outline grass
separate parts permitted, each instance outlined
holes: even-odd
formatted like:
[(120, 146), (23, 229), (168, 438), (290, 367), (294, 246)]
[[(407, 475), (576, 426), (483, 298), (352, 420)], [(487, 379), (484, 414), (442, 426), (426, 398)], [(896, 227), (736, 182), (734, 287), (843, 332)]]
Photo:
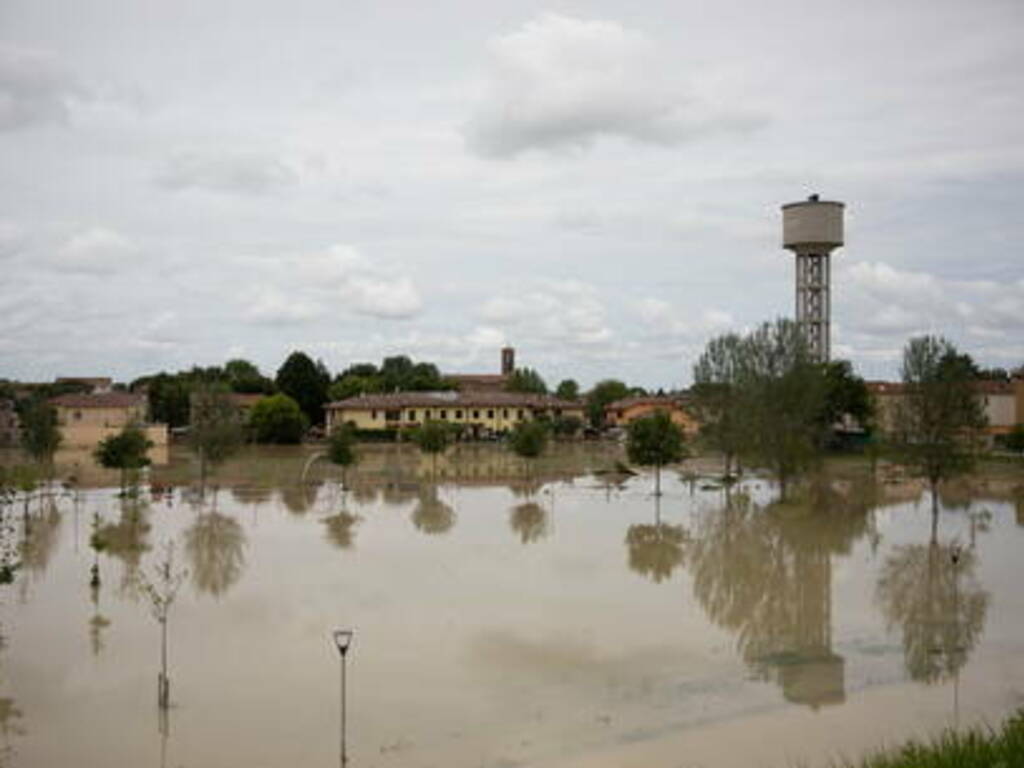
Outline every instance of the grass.
[(1024, 709), (1020, 709), (998, 729), (976, 728), (964, 731), (947, 731), (928, 743), (910, 742), (901, 747), (872, 755), (858, 763), (836, 763), (837, 768), (1024, 768)]

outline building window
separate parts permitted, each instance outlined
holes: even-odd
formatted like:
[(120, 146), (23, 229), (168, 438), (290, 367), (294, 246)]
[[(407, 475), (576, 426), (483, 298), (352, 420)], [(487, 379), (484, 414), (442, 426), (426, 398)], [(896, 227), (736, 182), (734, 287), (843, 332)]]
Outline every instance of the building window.
[(385, 421), (399, 421), (401, 417), (401, 412), (398, 410), (387, 410), (385, 413)]
[(457, 419), (461, 419), (462, 417), (462, 411), (460, 410), (456, 410), (455, 413), (455, 418)]
[(502, 417), (506, 419), (507, 419), (509, 414), (508, 409), (503, 409), (502, 412)]
[(371, 413), (371, 418), (372, 420), (376, 420), (378, 418), (378, 414), (376, 410), (372, 410)]
[(74, 414), (74, 418), (75, 420), (79, 420), (83, 417), (81, 411), (75, 411)]
[(431, 417), (431, 411), (432, 410), (428, 409), (425, 411), (424, 418), (428, 421)]
[(479, 417), (479, 412), (478, 410), (474, 410), (473, 413), (473, 417), (474, 419), (478, 419)]
[(440, 412), (440, 418), (442, 419), (446, 419), (447, 417), (447, 412), (445, 409), (441, 409)]
[(494, 418), (494, 411), (490, 409), (487, 412), (487, 416), (490, 420)]
[(524, 418), (524, 414), (522, 409), (518, 409), (517, 412), (517, 418), (518, 420), (522, 420)]
[(408, 413), (408, 417), (409, 421), (415, 421), (416, 419), (416, 411), (411, 409)]

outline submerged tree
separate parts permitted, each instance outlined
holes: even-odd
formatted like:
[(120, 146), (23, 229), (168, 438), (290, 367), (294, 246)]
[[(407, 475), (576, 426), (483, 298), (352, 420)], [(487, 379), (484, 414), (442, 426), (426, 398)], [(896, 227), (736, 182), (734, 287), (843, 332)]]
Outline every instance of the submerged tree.
[(628, 426), (626, 450), (629, 460), (637, 465), (654, 467), (656, 483), (655, 496), (660, 496), (660, 467), (682, 460), (685, 455), (684, 437), (682, 429), (674, 423), (667, 412), (659, 410), (650, 415), (636, 419)]
[(732, 474), (734, 460), (741, 452), (744, 444), (745, 428), (740, 406), (741, 398), (741, 373), (743, 362), (741, 337), (736, 334), (728, 334), (711, 339), (693, 369), (694, 384), (692, 390), (694, 407), (697, 412), (703, 438), (712, 448), (721, 452), (724, 459), (724, 473), (727, 478)]
[(252, 409), (249, 418), (249, 425), (257, 442), (264, 443), (289, 444), (300, 443), (309, 423), (298, 403), (286, 394), (277, 394), (260, 399)]
[(148, 451), (153, 445), (139, 424), (129, 423), (117, 434), (106, 438), (100, 442), (94, 451), (94, 458), (104, 468), (120, 470), (120, 487), (122, 494), (125, 490), (130, 476), (134, 480), (134, 473), (141, 468), (149, 465)]
[(348, 467), (353, 466), (358, 463), (359, 455), (356, 449), (356, 435), (352, 425), (344, 424), (332, 430), (328, 438), (328, 445), (327, 456), (330, 462), (342, 468), (342, 490), (347, 489), (346, 476)]
[(295, 401), (304, 413), (309, 424), (323, 424), (323, 405), (327, 398), (327, 391), (330, 384), (330, 375), (323, 363), (319, 360), (315, 362), (307, 355), (299, 350), (291, 353), (277, 372), (275, 382), (281, 392)]
[(974, 390), (972, 370), (952, 343), (942, 337), (922, 336), (910, 340), (904, 348), (902, 374), (904, 389), (894, 411), (894, 425), (891, 443), (898, 456), (910, 467), (929, 482), (933, 506), (933, 518), (937, 517), (939, 483), (970, 470), (974, 463), (981, 429), (985, 426), (984, 410)]
[(202, 383), (193, 388), (191, 399), (191, 420), (188, 438), (190, 445), (199, 457), (201, 493), (205, 491), (208, 465), (216, 468), (237, 451), (243, 441), (243, 429), (238, 412), (225, 385), (220, 384)]
[(445, 451), (452, 441), (452, 430), (449, 424), (440, 421), (428, 420), (415, 431), (412, 437), (420, 451), (431, 456), (432, 466), (432, 474), (436, 476), (436, 466), (437, 456)]
[(61, 434), (57, 421), (56, 411), (47, 401), (37, 400), (29, 405), (21, 415), (22, 432), (21, 437), (22, 447), (35, 461), (45, 467), (47, 477), (51, 476), (53, 457), (61, 442)]
[(161, 629), (161, 668), (158, 678), (158, 707), (165, 710), (169, 707), (170, 685), (167, 669), (167, 636), (169, 612), (182, 582), (187, 575), (187, 571), (174, 569), (174, 543), (168, 542), (165, 547), (165, 556), (156, 568), (152, 578), (143, 577), (141, 588), (150, 601), (151, 610)]
[(456, 516), (454, 510), (438, 498), (436, 486), (431, 485), (421, 491), (419, 500), (412, 514), (412, 522), (417, 529), (426, 534), (434, 535), (447, 533), (454, 525), (456, 521)]

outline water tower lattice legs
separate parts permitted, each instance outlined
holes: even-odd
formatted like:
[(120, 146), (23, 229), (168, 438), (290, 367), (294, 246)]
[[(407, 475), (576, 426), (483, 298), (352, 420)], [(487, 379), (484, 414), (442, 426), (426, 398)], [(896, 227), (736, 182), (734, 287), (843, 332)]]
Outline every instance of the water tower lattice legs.
[(828, 254), (812, 253), (796, 253), (796, 321), (804, 331), (811, 356), (819, 362), (828, 362), (830, 355), (830, 259)]

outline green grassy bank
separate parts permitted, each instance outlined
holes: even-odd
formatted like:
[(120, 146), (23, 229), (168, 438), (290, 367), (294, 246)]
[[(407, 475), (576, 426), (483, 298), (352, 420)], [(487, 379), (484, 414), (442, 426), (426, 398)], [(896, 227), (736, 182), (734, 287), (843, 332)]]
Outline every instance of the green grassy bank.
[(929, 743), (910, 742), (902, 747), (873, 755), (858, 763), (841, 763), (836, 765), (845, 768), (1024, 768), (1024, 709), (1021, 709), (998, 729), (978, 728), (960, 732), (948, 731)]

